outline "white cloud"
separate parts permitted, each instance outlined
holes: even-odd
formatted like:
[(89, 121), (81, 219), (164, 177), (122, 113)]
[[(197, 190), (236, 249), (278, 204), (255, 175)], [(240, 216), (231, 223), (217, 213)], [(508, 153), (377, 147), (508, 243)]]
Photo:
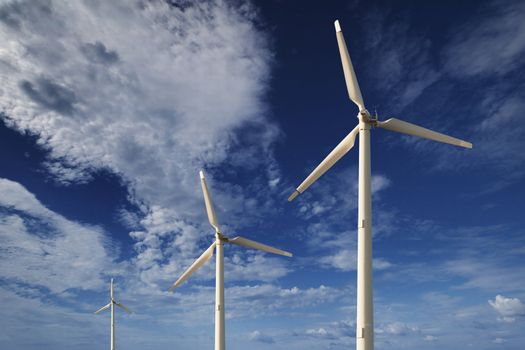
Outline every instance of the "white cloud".
[(290, 259), (282, 257), (269, 257), (257, 252), (249, 252), (243, 255), (235, 254), (230, 258), (227, 258), (225, 262), (228, 265), (225, 269), (226, 278), (233, 281), (238, 280), (243, 280), (247, 281), (252, 280), (256, 280), (270, 282), (283, 277), (292, 271), (288, 266), (290, 265)]
[(375, 194), (389, 187), (391, 183), (390, 179), (383, 175), (374, 175), (373, 177), (372, 175), (371, 185), (372, 193)]
[(0, 262), (0, 275), (5, 279), (47, 288), (54, 293), (61, 293), (71, 288), (86, 289), (92, 289), (100, 288), (103, 283), (102, 277), (104, 273), (115, 272), (118, 267), (111, 267), (114, 258), (109, 255), (119, 253), (113, 249), (103, 230), (97, 227), (82, 224), (69, 220), (45, 207), (34, 196), (18, 183), (5, 179), (0, 179), (0, 206), (4, 208), (0, 215)]
[(382, 326), (378, 328), (378, 333), (380, 333), (384, 332), (391, 335), (406, 335), (410, 333), (416, 332), (420, 332), (419, 331), (418, 327), (406, 324), (407, 323), (397, 322), (393, 322), (395, 323), (390, 323)]
[(357, 270), (357, 249), (343, 249), (339, 250), (333, 254), (322, 257), (319, 261), (323, 264), (331, 268), (335, 268), (344, 271)]
[[(240, 169), (257, 173), (251, 178), (254, 183), (277, 185), (280, 176), (271, 152), (273, 142), (279, 135), (279, 129), (263, 117), (266, 107), (262, 101), (270, 75), (272, 56), (265, 34), (254, 25), (257, 20), (256, 9), (247, 3), (232, 5), (222, 1), (195, 2), (184, 6), (173, 6), (163, 1), (140, 2), (136, 1), (42, 2), (36, 7), (30, 0), (0, 4), (0, 40), (4, 43), (0, 51), (0, 113), (10, 127), (36, 135), (38, 144), (50, 152), (45, 165), (56, 181), (66, 184), (87, 182), (102, 168), (118, 174), (129, 189), (129, 198), (142, 209), (141, 227), (131, 235), (137, 240), (137, 265), (145, 270), (164, 265), (161, 255), (172, 260), (171, 265), (180, 265), (179, 253), (183, 248), (190, 253), (196, 252), (200, 226), (193, 223), (204, 221), (197, 170), (205, 165), (213, 176), (213, 169), (223, 162), (230, 162), (232, 172)], [(215, 186), (210, 178), (215, 198), (221, 199), (219, 209), (225, 209), (229, 216), (243, 214), (240, 219), (247, 219), (261, 201), (266, 204), (268, 191), (262, 191), (250, 202), (236, 186), (225, 184)], [(243, 135), (259, 141), (245, 149)], [(236, 149), (243, 148), (242, 160)], [(267, 172), (254, 171), (265, 167)]]
[(269, 344), (274, 344), (275, 342), (274, 338), (269, 335), (261, 333), (260, 331), (256, 330), (249, 334), (249, 338), (250, 340), (264, 343)]
[(379, 270), (385, 270), (390, 268), (394, 265), (393, 264), (386, 260), (382, 258), (375, 258), (377, 259), (373, 259), (373, 265), (374, 269)]
[(324, 325), (320, 327), (306, 329), (303, 334), (309, 337), (309, 338), (331, 340), (337, 340), (345, 343), (345, 338), (355, 337), (355, 324), (353, 321), (345, 320), (341, 320), (339, 321), (331, 322)]
[(489, 300), (488, 302), (492, 307), (499, 315), (502, 321), (511, 323), (515, 321), (519, 317), (525, 316), (525, 305), (517, 298), (511, 298), (500, 295), (496, 295), (495, 300)]

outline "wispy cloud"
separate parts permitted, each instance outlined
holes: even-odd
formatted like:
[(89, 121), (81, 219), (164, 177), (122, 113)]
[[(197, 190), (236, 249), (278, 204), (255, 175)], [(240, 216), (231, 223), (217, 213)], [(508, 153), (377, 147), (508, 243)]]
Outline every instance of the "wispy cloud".
[(370, 53), (366, 56), (369, 63), (370, 71), (360, 70), (368, 75), (361, 74), (375, 82), (371, 87), (381, 90), (388, 98), (378, 111), (381, 113), (398, 113), (419, 98), (424, 91), (441, 77), (439, 69), (431, 56), (432, 42), (420, 34), (412, 31), (408, 23), (407, 15), (395, 14), (405, 20), (387, 21), (393, 15), (386, 5), (384, 8), (368, 11), (363, 20), (373, 25), (373, 29), (365, 32), (364, 48)]
[[(104, 273), (111, 271), (118, 273), (118, 264), (113, 264), (118, 254), (118, 250), (113, 247), (107, 235), (101, 228), (82, 224), (69, 220), (45, 207), (34, 196), (18, 183), (5, 179), (0, 179), (0, 191), (2, 195), (0, 201), (0, 229), (1, 233), (0, 238), (2, 249), (0, 249), (0, 274), (4, 280), (23, 283), (34, 286), (44, 287), (55, 294), (59, 294), (69, 289), (78, 289), (91, 290), (102, 287), (102, 278)], [(71, 274), (71, 268), (76, 272)]]
[(445, 52), (447, 70), (452, 74), (462, 77), (466, 76), (479, 78), (494, 75), (503, 75), (521, 68), (521, 60), (525, 47), (525, 25), (522, 19), (525, 12), (525, 5), (518, 1), (495, 1), (483, 5), (477, 10), (479, 15), (478, 20), (464, 23), (462, 28), (453, 36), (453, 41)]

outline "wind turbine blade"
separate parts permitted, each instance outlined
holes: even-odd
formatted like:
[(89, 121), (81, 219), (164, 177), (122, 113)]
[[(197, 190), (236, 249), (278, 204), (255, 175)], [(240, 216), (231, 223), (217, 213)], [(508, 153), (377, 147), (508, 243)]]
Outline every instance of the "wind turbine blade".
[(121, 308), (126, 312), (130, 314), (134, 312), (128, 308), (121, 303), (115, 303), (117, 306)]
[(269, 252), (275, 254), (291, 257), (293, 256), (292, 253), (279, 249), (260, 243), (241, 237), (236, 237), (228, 240), (229, 243), (250, 248), (257, 249), (262, 251)]
[(215, 241), (196, 261), (192, 264), (168, 290), (169, 291), (171, 292), (181, 284), (192, 274), (198, 269), (213, 256), (213, 252), (216, 245)]
[(387, 120), (382, 122), (377, 122), (377, 126), (388, 130), (424, 138), (440, 142), (462, 147), (471, 149), (473, 147), (472, 143), (455, 138), (447, 135), (424, 128), (395, 118), (391, 118)]
[(113, 281), (113, 279), (112, 277), (110, 284), (110, 296), (112, 300), (114, 297)]
[(356, 137), (359, 132), (359, 126), (356, 126), (332, 151), (314, 170), (300, 185), (296, 190), (288, 199), (288, 201), (291, 201), (300, 194), (302, 193), (313, 183), (328, 170), (342, 157), (354, 146)]
[(212, 227), (214, 227), (216, 231), (219, 231), (218, 224), (218, 223), (209, 192), (207, 186), (204, 174), (202, 170), (200, 172), (201, 185), (204, 197), (205, 204), (209, 221)]
[(103, 311), (104, 311), (110, 307), (111, 305), (111, 301), (110, 303), (104, 306), (95, 312), (94, 313), (94, 314), (98, 314)]
[(350, 56), (348, 52), (347, 48), (341, 28), (338, 19), (335, 22), (336, 35), (340, 54), (347, 88), (350, 99), (358, 106), (360, 111), (365, 109), (364, 103), (358, 82), (355, 73)]

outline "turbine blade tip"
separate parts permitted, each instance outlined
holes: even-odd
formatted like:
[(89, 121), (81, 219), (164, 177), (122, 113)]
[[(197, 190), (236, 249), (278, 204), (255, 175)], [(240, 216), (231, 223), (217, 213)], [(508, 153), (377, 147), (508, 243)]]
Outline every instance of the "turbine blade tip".
[(469, 142), (463, 141), (459, 144), (462, 146), (466, 148), (471, 149), (473, 148), (473, 144)]
[(288, 201), (289, 202), (290, 202), (296, 198), (300, 193), (300, 192), (296, 190), (289, 196)]
[(340, 24), (338, 20), (335, 20), (334, 24), (335, 26), (336, 32), (341, 32), (341, 28)]
[(202, 179), (206, 178), (204, 177), (204, 173), (203, 170), (200, 170), (199, 173), (201, 179)]

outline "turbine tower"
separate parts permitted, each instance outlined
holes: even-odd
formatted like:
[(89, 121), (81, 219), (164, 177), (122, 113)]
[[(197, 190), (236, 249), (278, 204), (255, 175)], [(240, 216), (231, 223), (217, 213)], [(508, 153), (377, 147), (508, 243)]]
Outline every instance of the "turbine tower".
[(170, 292), (180, 285), (192, 274), (211, 258), (215, 248), (217, 252), (216, 257), (216, 290), (215, 323), (215, 350), (225, 350), (225, 321), (224, 298), (224, 262), (223, 247), (225, 243), (229, 243), (245, 247), (281, 255), (291, 257), (291, 253), (241, 237), (236, 237), (231, 239), (225, 236), (220, 230), (216, 216), (203, 172), (200, 171), (201, 186), (203, 192), (206, 209), (209, 222), (215, 231), (215, 240), (209, 248), (191, 265), (169, 289)]
[(110, 286), (110, 302), (95, 312), (95, 314), (99, 314), (100, 312), (104, 311), (109, 308), (111, 308), (111, 333), (110, 346), (110, 350), (115, 350), (115, 306), (122, 308), (126, 312), (130, 314), (133, 312), (122, 304), (117, 302), (114, 298), (113, 279), (111, 279)]
[(289, 202), (302, 193), (331, 167), (354, 146), (355, 139), (359, 134), (358, 221), (357, 301), (356, 342), (356, 350), (374, 350), (372, 264), (372, 237), (371, 192), (370, 141), (370, 129), (375, 126), (388, 130), (467, 148), (472, 148), (472, 144), (416, 125), (393, 118), (383, 121), (379, 121), (366, 110), (365, 106), (339, 22), (336, 19), (335, 24), (336, 35), (349, 97), (359, 108), (359, 112), (357, 116), (359, 123), (332, 151), (296, 189), (288, 199)]

